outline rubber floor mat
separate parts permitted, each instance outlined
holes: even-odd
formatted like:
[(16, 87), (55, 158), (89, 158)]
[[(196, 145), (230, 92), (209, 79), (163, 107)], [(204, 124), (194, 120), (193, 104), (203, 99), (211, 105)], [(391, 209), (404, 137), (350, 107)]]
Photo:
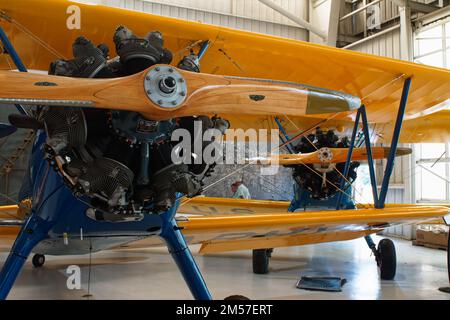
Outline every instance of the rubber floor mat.
[(347, 281), (346, 279), (337, 277), (320, 277), (302, 276), (300, 280), (297, 283), (296, 287), (300, 289), (312, 290), (325, 291), (338, 292), (342, 291), (342, 287)]

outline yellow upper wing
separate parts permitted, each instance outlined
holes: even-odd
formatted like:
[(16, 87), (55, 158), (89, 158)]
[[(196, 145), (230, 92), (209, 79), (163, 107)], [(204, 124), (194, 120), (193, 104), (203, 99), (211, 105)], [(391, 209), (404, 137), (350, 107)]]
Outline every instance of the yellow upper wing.
[[(112, 49), (112, 35), (118, 25), (125, 24), (137, 34), (144, 35), (150, 30), (160, 30), (165, 38), (165, 45), (175, 53), (174, 62), (178, 62), (182, 55), (187, 53), (186, 47), (199, 40), (209, 40), (213, 43), (202, 60), (202, 71), (208, 73), (287, 80), (349, 93), (361, 97), (367, 107), (370, 121), (384, 123), (395, 120), (403, 81), (407, 77), (414, 77), (405, 119), (413, 119), (444, 108), (450, 96), (450, 71), (376, 56), (298, 41), (230, 29), (126, 10), (94, 5), (89, 5), (63, 0), (0, 0), (0, 9), (6, 13), (8, 21), (4, 19), (1, 23), (28, 67), (34, 69), (47, 69), (50, 61), (63, 57), (71, 59), (71, 44), (77, 36), (84, 35), (97, 43), (105, 41)], [(66, 22), (69, 15), (65, 12), (70, 4), (80, 7), (81, 17), (81, 29), (68, 30)], [(347, 118), (345, 114), (336, 118)]]

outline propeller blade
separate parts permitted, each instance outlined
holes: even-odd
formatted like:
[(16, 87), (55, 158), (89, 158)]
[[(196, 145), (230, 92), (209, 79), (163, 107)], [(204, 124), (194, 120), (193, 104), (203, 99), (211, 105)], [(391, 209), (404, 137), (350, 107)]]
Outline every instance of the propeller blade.
[(3, 138), (8, 136), (12, 134), (17, 131), (17, 128), (11, 125), (3, 123), (0, 123), (0, 138)]
[(360, 99), (349, 94), (307, 86), (295, 83), (270, 80), (232, 77), (189, 72), (166, 65), (155, 65), (140, 73), (126, 77), (109, 79), (94, 79), (74, 78), (5, 71), (0, 71), (0, 103), (6, 104), (17, 103), (25, 105), (47, 105), (115, 109), (139, 112), (149, 119), (162, 120), (184, 116), (218, 114), (277, 115), (299, 116), (350, 111), (357, 109), (360, 105)]
[(44, 127), (44, 122), (39, 120), (34, 117), (28, 115), (18, 114), (10, 114), (8, 117), (9, 122), (14, 126), (18, 128), (31, 129), (36, 130), (45, 128)]
[[(310, 164), (326, 164), (347, 162), (346, 161), (349, 148), (322, 148), (314, 152), (301, 154), (285, 154), (273, 155), (269, 157), (259, 157), (246, 159), (246, 163), (267, 165), (272, 164), (287, 165)], [(372, 153), (373, 159), (383, 159), (388, 157), (390, 149), (389, 147), (372, 147)], [(367, 160), (367, 153), (365, 148), (354, 148), (352, 156), (352, 161), (363, 161)], [(411, 154), (412, 149), (408, 148), (397, 148), (396, 156), (402, 156)]]

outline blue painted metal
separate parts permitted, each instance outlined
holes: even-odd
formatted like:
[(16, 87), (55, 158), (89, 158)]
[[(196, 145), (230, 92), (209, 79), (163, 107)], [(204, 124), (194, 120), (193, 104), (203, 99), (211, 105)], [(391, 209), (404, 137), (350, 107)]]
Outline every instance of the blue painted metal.
[(11, 125), (3, 123), (0, 123), (0, 139), (8, 136), (12, 134), (17, 131), (17, 128)]
[(380, 196), (377, 208), (382, 208), (384, 207), (390, 179), (393, 170), (396, 152), (401, 129), (410, 89), (411, 83), (411, 78), (407, 78), (404, 83), (398, 112), (395, 125), (391, 143), (390, 150), (388, 157), (381, 188), (380, 192)]
[(206, 41), (202, 43), (201, 47), (197, 56), (198, 56), (198, 61), (200, 61), (206, 52), (209, 47), (210, 43), (209, 41)]
[[(200, 271), (188, 247), (184, 237), (174, 218), (177, 209), (179, 204), (179, 200), (177, 200), (175, 205), (169, 210), (161, 215), (162, 221), (162, 229), (160, 235), (166, 242), (169, 251), (177, 265), (194, 298), (200, 300), (211, 300), (212, 298)], [(179, 194), (176, 198), (180, 198)]]
[(375, 244), (371, 236), (369, 235), (367, 236), (365, 236), (364, 239), (365, 239), (367, 244), (369, 248), (373, 250), (375, 248), (376, 248)]
[[(354, 126), (352, 134), (348, 152), (346, 162), (344, 168), (343, 177), (341, 178), (340, 187), (341, 190), (344, 190), (346, 183), (346, 181), (350, 167), (352, 154), (353, 154), (353, 150), (355, 145), (355, 141), (357, 133), (359, 126), (360, 112), (358, 111), (356, 115)], [(341, 202), (343, 194), (340, 192), (338, 192), (337, 197), (336, 206), (336, 210), (340, 209), (341, 205)]]
[[(61, 177), (48, 163), (44, 158), (43, 144), (46, 137), (43, 131), (39, 129), (30, 160), (30, 183), (32, 187), (33, 206), (31, 214), (16, 240), (9, 256), (0, 273), (0, 298), (5, 299), (28, 256), (42, 240), (51, 241), (60, 241), (65, 233), (70, 235), (67, 247), (67, 252), (74, 250), (73, 243), (80, 240), (80, 229), (83, 229), (83, 236), (88, 248), (90, 239), (104, 238), (107, 242), (115, 237), (122, 237), (126, 238), (161, 235), (166, 241), (172, 255), (194, 296), (199, 299), (207, 299), (211, 298), (200, 272), (173, 217), (177, 209), (177, 205), (167, 212), (160, 215), (154, 214), (147, 214), (142, 221), (115, 223), (92, 220), (84, 214), (89, 205), (89, 198), (79, 199), (73, 196), (72, 192), (64, 183)], [(94, 251), (102, 249), (94, 247)], [(47, 252), (38, 252), (45, 255)]]
[[(336, 205), (337, 197), (338, 192), (336, 195), (325, 200), (318, 200), (311, 198), (311, 193), (308, 191), (300, 188), (297, 183), (294, 183), (294, 196), (288, 208), (288, 212), (293, 212), (298, 209), (315, 208), (315, 209), (324, 210), (334, 209)], [(355, 209), (355, 204), (351, 196), (352, 192), (351, 185), (345, 191), (346, 195), (341, 201), (341, 209)]]
[[(3, 28), (0, 27), (0, 40), (3, 44), (4, 48), (9, 55), (10, 55), (14, 63), (20, 72), (27, 72), (27, 70), (25, 66), (17, 53), (3, 29)], [(16, 104), (16, 107), (20, 113), (26, 115), (27, 113), (25, 109), (20, 105)]]
[[(284, 139), (281, 139), (283, 143), (283, 144), (290, 139), (286, 131), (282, 125), (278, 117), (275, 117), (274, 119), (278, 126), (284, 137)], [(286, 146), (286, 147), (291, 154), (293, 154), (294, 153), (292, 144), (290, 143), (289, 142)]]
[(4, 300), (7, 296), (21, 270), (31, 251), (38, 243), (47, 237), (47, 234), (52, 225), (52, 222), (46, 221), (32, 213), (22, 228), (2, 269), (0, 276), (0, 299)]
[(372, 153), (372, 147), (371, 149), (369, 130), (368, 123), (365, 106), (363, 105), (362, 105), (358, 112), (362, 113), (361, 114), (363, 130), (365, 138), (364, 141), (365, 141), (366, 149), (368, 160), (369, 171), (370, 177), (373, 196), (374, 202), (375, 207), (378, 207), (378, 193), (375, 174), (374, 163)]
[(3, 29), (0, 26), (0, 39), (2, 42), (6, 51), (11, 57), (14, 63), (17, 67), (20, 72), (27, 72), (27, 70), (25, 66), (20, 58), (18, 54), (12, 45)]

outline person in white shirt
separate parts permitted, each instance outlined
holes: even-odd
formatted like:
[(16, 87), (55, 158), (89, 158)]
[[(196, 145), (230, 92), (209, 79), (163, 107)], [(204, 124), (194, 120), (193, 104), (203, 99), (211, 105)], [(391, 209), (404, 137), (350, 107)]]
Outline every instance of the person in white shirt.
[(251, 199), (251, 197), (250, 193), (248, 189), (242, 182), (238, 180), (231, 185), (231, 189), (233, 193), (233, 194), (232, 198), (247, 199)]

